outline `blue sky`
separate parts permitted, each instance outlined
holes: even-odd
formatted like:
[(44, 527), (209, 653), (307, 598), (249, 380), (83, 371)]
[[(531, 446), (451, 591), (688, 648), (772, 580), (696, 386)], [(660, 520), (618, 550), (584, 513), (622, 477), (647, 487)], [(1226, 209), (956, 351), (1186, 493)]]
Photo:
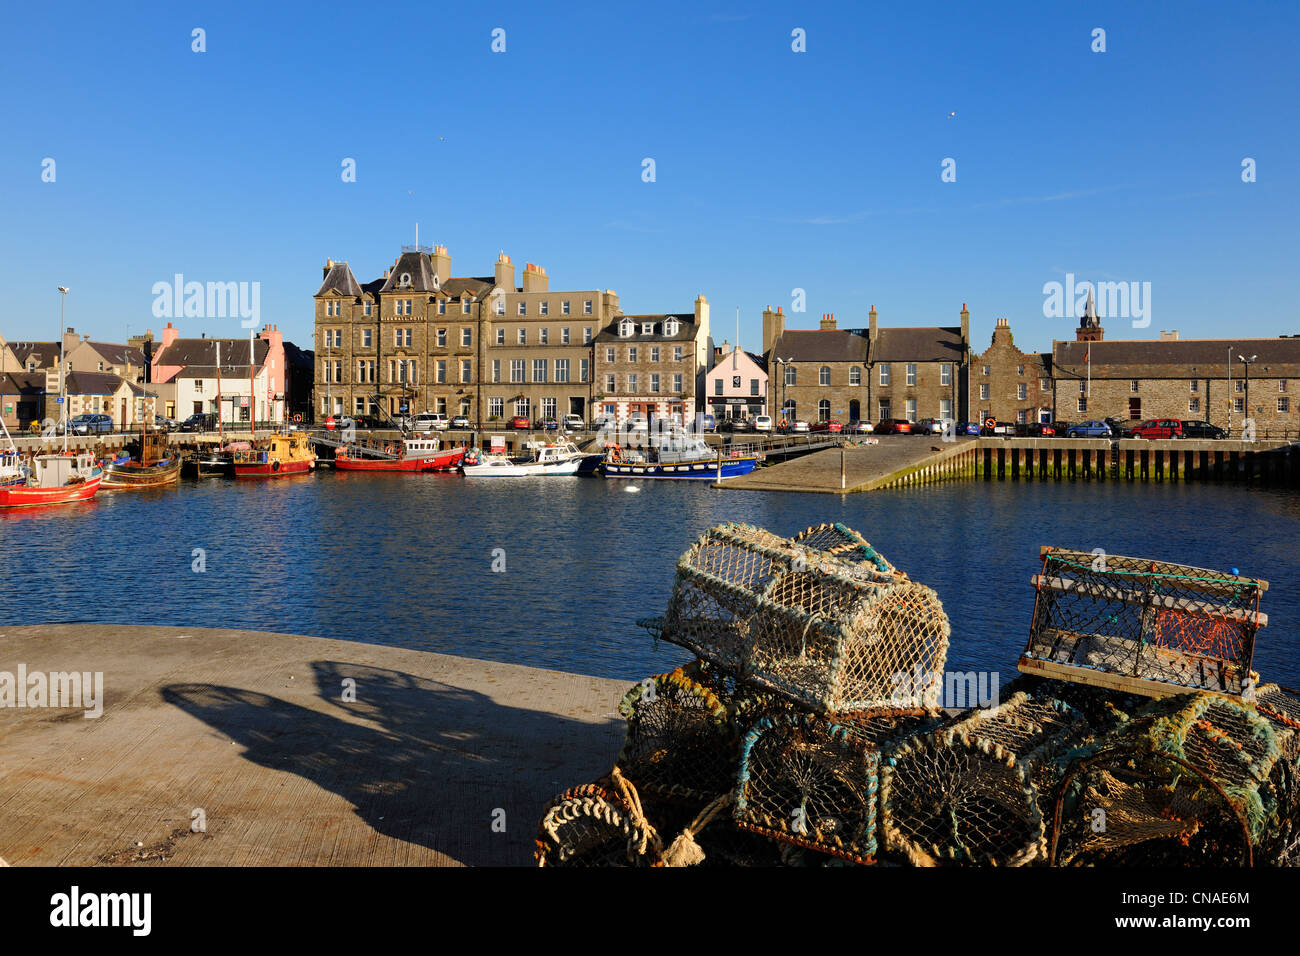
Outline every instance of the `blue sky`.
[[(1071, 337), (1075, 321), (1044, 318), (1044, 282), (1087, 279), (1151, 282), (1151, 329), (1108, 320), (1107, 338), (1142, 338), (1176, 327), (1185, 338), (1300, 332), (1295, 284), (1300, 198), (1298, 117), (1300, 4), (1204, 4), (777, 4), (723, 4), (380, 4), (28, 4), (7, 10), (0, 67), (5, 143), (0, 155), (0, 243), (8, 286), (0, 332), (9, 340), (56, 337), (59, 284), (69, 285), (68, 324), (115, 341), (165, 322), (152, 316), (153, 284), (183, 272), (188, 281), (261, 282), (261, 317), (309, 346), (312, 302), (326, 257), (349, 259), (361, 282), (378, 276), (420, 226), (420, 242), (448, 245), (456, 275), (489, 273), (498, 249), (548, 268), (554, 289), (614, 288), (627, 312), (688, 311), (700, 291), (712, 302), (715, 338), (733, 338), (734, 308), (742, 308), (744, 345), (757, 350), (763, 305), (792, 307), (792, 289), (806, 290), (806, 312), (790, 314), (790, 327), (815, 327), (821, 312), (835, 312), (842, 327), (862, 326), (873, 302), (884, 325), (954, 324), (968, 302), (976, 348), (986, 346), (996, 317), (1007, 316), (1024, 349)], [(185, 334), (241, 335), (237, 318), (183, 321)], [(357, 160), (357, 182), (341, 181), (343, 158)], [(1241, 182), (1243, 158), (1257, 161), (1257, 182)], [(191, 52), (193, 28), (206, 30), (206, 53)], [(807, 53), (791, 51), (793, 29), (806, 30)], [(943, 159), (956, 160), (956, 182), (940, 181)], [(1096, 27), (1106, 30), (1106, 53), (1091, 52)], [(55, 159), (56, 181), (41, 182), (44, 158)], [(496, 27), (506, 30), (506, 52), (491, 52)], [(645, 157), (655, 159), (656, 182), (641, 181)]]

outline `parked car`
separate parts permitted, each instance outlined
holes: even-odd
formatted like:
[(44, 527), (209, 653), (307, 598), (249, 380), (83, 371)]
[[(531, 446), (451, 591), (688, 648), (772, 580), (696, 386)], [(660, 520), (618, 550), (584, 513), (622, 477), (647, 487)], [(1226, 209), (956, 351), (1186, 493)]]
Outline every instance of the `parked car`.
[(75, 416), (68, 423), (68, 429), (70, 433), (76, 435), (104, 434), (113, 432), (113, 423), (111, 417), (105, 414), (89, 413)]
[(794, 420), (789, 423), (789, 431), (796, 433), (806, 433), (810, 431), (809, 423), (803, 420)]
[(451, 420), (450, 429), (466, 430), (472, 428), (472, 424), (468, 416), (462, 415), (457, 415)]
[(1125, 432), (1125, 437), (1130, 438), (1154, 439), (1182, 438), (1182, 422), (1175, 419), (1150, 419), (1132, 427)]
[(757, 415), (753, 421), (753, 431), (758, 432), (773, 432), (774, 425), (772, 417), (767, 415)]
[(215, 413), (195, 413), (187, 418), (179, 427), (180, 432), (203, 432), (217, 429), (217, 417)]
[(709, 413), (703, 413), (701, 417), (701, 426), (703, 431), (708, 432), (716, 432), (717, 428), (717, 424), (715, 416)]
[(616, 428), (617, 423), (613, 416), (601, 414), (593, 419), (590, 427), (592, 431), (597, 431)]
[(875, 425), (875, 432), (878, 434), (910, 434), (912, 431), (912, 425), (908, 420), (902, 419), (884, 419)]
[(340, 430), (351, 429), (355, 430), (358, 426), (357, 421), (351, 417), (342, 415), (330, 416), (325, 419), (323, 423), (326, 430)]
[(868, 421), (859, 421), (851, 421), (845, 430), (849, 433), (858, 434), (870, 434), (874, 432), (874, 427), (872, 423)]
[(426, 433), (436, 430), (446, 430), (450, 424), (446, 414), (426, 412), (415, 416), (413, 424), (413, 430), (422, 433)]
[(1069, 438), (1111, 438), (1114, 434), (1109, 424), (1103, 420), (1090, 420), (1068, 425), (1063, 433)]
[(554, 430), (558, 430), (559, 426), (558, 420), (553, 417), (544, 417), (538, 419), (535, 423), (536, 430), (544, 430), (549, 431)]
[(528, 416), (521, 416), (517, 415), (510, 418), (509, 423), (509, 427), (513, 429), (523, 430), (527, 430), (531, 429), (532, 425), (531, 421)]
[(934, 418), (924, 418), (915, 423), (912, 427), (912, 434), (942, 434), (944, 430), (944, 424), (943, 420)]
[(1057, 433), (1055, 428), (1051, 423), (1035, 422), (1030, 422), (1016, 425), (1016, 435), (1023, 437), (1054, 437)]
[(1104, 422), (1110, 427), (1112, 437), (1117, 438), (1122, 437), (1129, 427), (1129, 423), (1112, 417), (1105, 417)]
[(564, 416), (562, 420), (562, 426), (565, 431), (582, 431), (585, 426), (584, 418), (580, 415), (571, 413)]
[(169, 432), (175, 430), (179, 427), (179, 422), (162, 415), (154, 415), (154, 427), (165, 432)]
[(956, 436), (973, 436), (978, 437), (980, 434), (980, 427), (978, 423), (967, 421), (955, 423), (954, 429)]
[(841, 423), (831, 420), (820, 421), (812, 425), (810, 430), (813, 432), (839, 433), (843, 432), (843, 426)]
[(1186, 438), (1215, 439), (1224, 439), (1228, 437), (1227, 431), (1206, 421), (1196, 420), (1182, 422), (1182, 436)]

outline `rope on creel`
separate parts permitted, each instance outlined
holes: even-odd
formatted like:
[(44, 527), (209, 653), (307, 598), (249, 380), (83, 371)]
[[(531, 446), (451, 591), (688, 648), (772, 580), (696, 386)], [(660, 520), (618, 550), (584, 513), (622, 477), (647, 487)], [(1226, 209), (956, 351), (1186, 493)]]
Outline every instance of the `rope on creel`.
[(628, 855), (630, 860), (637, 856), (644, 856), (649, 845), (657, 858), (663, 853), (662, 841), (654, 827), (644, 813), (639, 795), (633, 783), (625, 777), (617, 765), (611, 771), (610, 778), (617, 788), (628, 808), (630, 818), (634, 826), (634, 835), (629, 837)]
[(674, 840), (662, 858), (666, 867), (682, 867), (695, 865), (705, 860), (705, 855), (694, 839), (694, 835), (702, 830), (718, 813), (731, 804), (734, 798), (734, 792), (727, 792), (718, 797), (707, 805), (694, 820)]

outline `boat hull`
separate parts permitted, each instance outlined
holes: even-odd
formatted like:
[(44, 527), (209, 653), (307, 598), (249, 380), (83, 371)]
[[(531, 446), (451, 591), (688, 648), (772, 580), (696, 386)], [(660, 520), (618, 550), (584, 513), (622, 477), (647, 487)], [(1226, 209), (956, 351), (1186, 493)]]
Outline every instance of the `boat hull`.
[(131, 462), (121, 464), (115, 463), (108, 465), (101, 484), (102, 490), (134, 490), (165, 486), (180, 481), (181, 462), (178, 457), (165, 462), (146, 466)]
[(479, 464), (462, 466), (461, 472), (467, 477), (481, 477), (494, 478), (517, 477), (558, 476), (576, 476), (582, 466), (581, 458), (567, 461), (543, 464), (523, 464), (512, 462), (484, 462)]
[(55, 488), (0, 487), (0, 508), (18, 508), (45, 507), (76, 503), (93, 498), (99, 489), (103, 476), (98, 474), (82, 483)]
[(314, 460), (300, 460), (287, 462), (241, 463), (234, 463), (234, 474), (236, 479), (275, 479), (310, 473), (314, 465)]
[(720, 467), (716, 459), (663, 464), (617, 462), (604, 461), (601, 466), (601, 472), (606, 478), (716, 481), (720, 478), (725, 479), (749, 474), (757, 467), (758, 458), (745, 456), (738, 458), (723, 458)]
[(399, 459), (369, 459), (357, 457), (335, 457), (334, 466), (340, 470), (371, 472), (430, 472), (454, 470), (460, 466), (466, 450), (462, 447), (433, 454), (422, 454)]

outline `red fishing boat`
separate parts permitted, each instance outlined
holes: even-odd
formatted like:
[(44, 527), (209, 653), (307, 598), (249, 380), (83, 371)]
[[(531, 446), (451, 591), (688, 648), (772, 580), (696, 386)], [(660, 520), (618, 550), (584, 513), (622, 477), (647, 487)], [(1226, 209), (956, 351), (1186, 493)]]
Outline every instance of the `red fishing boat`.
[(24, 484), (0, 486), (0, 508), (17, 508), (51, 506), (78, 502), (92, 499), (99, 489), (103, 473), (91, 454), (66, 452), (61, 454), (47, 454), (34, 456), (31, 476)]
[(233, 457), (234, 474), (237, 479), (270, 479), (310, 473), (317, 459), (305, 436), (295, 435), (273, 434), (264, 441), (257, 442), (252, 448), (234, 452)]
[(390, 443), (380, 447), (353, 445), (340, 446), (335, 457), (335, 467), (341, 470), (418, 472), (451, 471), (459, 468), (466, 451), (465, 446), (443, 449), (438, 438), (403, 440), (399, 446)]

